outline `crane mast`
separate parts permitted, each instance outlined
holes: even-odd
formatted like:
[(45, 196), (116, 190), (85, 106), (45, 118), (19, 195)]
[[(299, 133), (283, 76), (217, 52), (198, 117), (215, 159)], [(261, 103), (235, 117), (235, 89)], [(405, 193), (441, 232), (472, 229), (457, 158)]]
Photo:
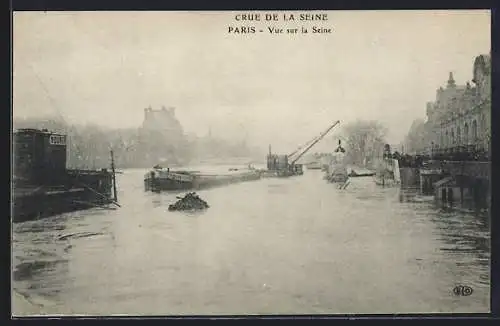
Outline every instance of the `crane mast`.
[(315, 140), (318, 138), (316, 137), (313, 138), (301, 146), (296, 149), (296, 150), (286, 156), (291, 157), (301, 150), (303, 148), (304, 148), (310, 144)]
[[(292, 165), (296, 162), (306, 153), (317, 143), (333, 129), (336, 125), (340, 123), (340, 122), (338, 119), (336, 122), (332, 124), (329, 128), (318, 137), (295, 158), (290, 164)], [(293, 154), (296, 152), (292, 153)]]

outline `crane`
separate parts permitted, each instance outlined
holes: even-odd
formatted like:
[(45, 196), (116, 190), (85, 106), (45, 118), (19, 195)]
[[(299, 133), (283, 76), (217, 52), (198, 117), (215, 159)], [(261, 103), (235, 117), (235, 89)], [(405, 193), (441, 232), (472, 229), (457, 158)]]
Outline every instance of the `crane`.
[[(328, 127), (326, 131), (325, 131), (317, 137), (294, 159), (290, 162), (290, 165), (293, 165), (306, 153), (317, 143), (329, 133), (334, 127), (340, 123), (340, 122), (338, 119), (337, 121), (332, 124), (332, 125)], [(294, 154), (298, 151), (296, 151), (291, 154), (292, 155)]]
[(296, 150), (286, 156), (291, 157), (301, 150), (303, 148), (304, 148), (309, 145), (319, 137), (314, 137), (314, 138), (310, 140), (301, 146), (296, 149)]

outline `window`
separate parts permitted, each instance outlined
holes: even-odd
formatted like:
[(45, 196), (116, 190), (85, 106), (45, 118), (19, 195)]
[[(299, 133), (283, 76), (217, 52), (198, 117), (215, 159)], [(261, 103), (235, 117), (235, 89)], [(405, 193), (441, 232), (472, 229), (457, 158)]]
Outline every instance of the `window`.
[(469, 128), (467, 121), (464, 126), (464, 144), (467, 145), (469, 144), (468, 140)]
[(480, 127), (481, 129), (481, 133), (484, 133), (486, 129), (486, 121), (485, 116), (483, 113), (481, 116), (481, 123)]
[(49, 142), (52, 145), (66, 145), (66, 141), (65, 136), (59, 135), (50, 135)]
[(472, 138), (474, 142), (476, 142), (478, 137), (477, 128), (477, 124), (476, 120), (473, 120), (472, 127)]

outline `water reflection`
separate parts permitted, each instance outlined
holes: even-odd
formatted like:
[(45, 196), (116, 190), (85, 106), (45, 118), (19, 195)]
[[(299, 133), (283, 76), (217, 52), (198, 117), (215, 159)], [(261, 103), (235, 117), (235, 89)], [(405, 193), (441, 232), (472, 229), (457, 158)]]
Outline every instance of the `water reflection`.
[(453, 261), (456, 268), (450, 268), (458, 278), (465, 279), (469, 282), (489, 285), (490, 275), (489, 271), (491, 246), (490, 245), (490, 228), (488, 222), (489, 218), (487, 214), (481, 214), (471, 211), (459, 211), (445, 208), (440, 210), (432, 220), (435, 224), (441, 235), (442, 246), (440, 249), (450, 261)]
[[(101, 215), (102, 209), (88, 210), (83, 214), (79, 212), (74, 212), (22, 223), (14, 223), (12, 241), (13, 245), (12, 268), (12, 279), (14, 283), (14, 290), (30, 302), (39, 305), (54, 304), (61, 301), (60, 294), (70, 281), (70, 272), (71, 252), (75, 240), (102, 235), (102, 231), (96, 232), (77, 231), (82, 228), (86, 228), (87, 223), (86, 219)], [(98, 227), (103, 230), (103, 225)]]

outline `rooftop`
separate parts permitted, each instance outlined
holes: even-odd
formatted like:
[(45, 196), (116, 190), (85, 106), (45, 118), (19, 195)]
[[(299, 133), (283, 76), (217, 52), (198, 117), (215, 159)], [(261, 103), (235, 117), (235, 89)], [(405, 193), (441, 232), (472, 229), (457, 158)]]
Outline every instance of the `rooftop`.
[(23, 133), (32, 133), (45, 134), (58, 135), (62, 135), (59, 133), (50, 131), (47, 129), (26, 128), (25, 128), (20, 128), (16, 130), (14, 130), (14, 134)]

